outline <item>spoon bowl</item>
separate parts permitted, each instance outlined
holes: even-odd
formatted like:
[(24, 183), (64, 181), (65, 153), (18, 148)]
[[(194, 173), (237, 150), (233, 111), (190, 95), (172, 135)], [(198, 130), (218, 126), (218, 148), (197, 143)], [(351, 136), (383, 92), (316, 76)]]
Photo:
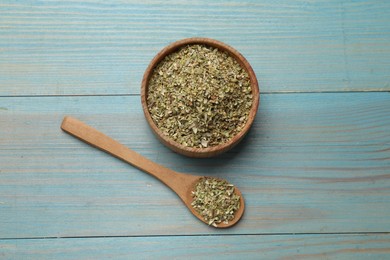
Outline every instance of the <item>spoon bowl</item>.
[[(72, 117), (66, 116), (63, 120), (61, 127), (62, 130), (85, 142), (110, 154), (159, 179), (162, 182), (174, 191), (181, 199), (193, 215), (203, 222), (208, 224), (198, 212), (193, 208), (191, 204), (193, 200), (192, 193), (196, 184), (203, 176), (192, 175), (180, 173), (172, 170), (153, 162), (130, 149), (104, 134), (82, 122)], [(217, 228), (226, 228), (235, 225), (243, 215), (245, 206), (243, 197), (239, 189), (235, 188), (235, 194), (240, 196), (240, 207), (235, 213), (234, 219), (226, 223), (222, 222), (216, 225)]]

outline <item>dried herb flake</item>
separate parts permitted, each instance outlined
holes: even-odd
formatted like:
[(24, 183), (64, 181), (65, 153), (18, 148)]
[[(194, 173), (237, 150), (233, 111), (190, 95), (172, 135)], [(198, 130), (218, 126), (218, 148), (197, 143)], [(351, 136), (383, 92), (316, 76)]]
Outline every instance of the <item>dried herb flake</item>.
[(225, 180), (209, 177), (202, 177), (196, 185), (192, 193), (193, 199), (192, 206), (204, 219), (210, 225), (216, 226), (222, 222), (226, 224), (234, 219), (235, 213), (240, 207), (240, 197), (234, 191), (235, 188), (234, 185), (230, 184)]
[(233, 58), (226, 53), (216, 48), (198, 44), (186, 46), (167, 56), (155, 67), (149, 81), (147, 97), (147, 103), (149, 111), (153, 120), (162, 133), (184, 146), (205, 148), (225, 143), (241, 131), (247, 121), (252, 102), (252, 94), (249, 76), (246, 70)]

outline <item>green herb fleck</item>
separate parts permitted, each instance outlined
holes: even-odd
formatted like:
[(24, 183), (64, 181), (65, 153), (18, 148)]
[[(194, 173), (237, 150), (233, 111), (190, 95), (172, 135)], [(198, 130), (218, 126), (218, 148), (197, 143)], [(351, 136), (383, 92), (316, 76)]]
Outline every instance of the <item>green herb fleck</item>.
[(193, 201), (191, 205), (204, 219), (209, 225), (216, 226), (222, 222), (226, 224), (230, 221), (234, 219), (235, 213), (240, 207), (240, 196), (234, 193), (235, 185), (230, 184), (225, 180), (209, 177), (202, 177), (196, 185), (194, 191), (192, 191)]
[(252, 102), (252, 96), (251, 85), (248, 73), (235, 59), (219, 49), (203, 45), (188, 45), (165, 57), (155, 68), (149, 81), (147, 97), (147, 103), (149, 111), (154, 122), (164, 135), (185, 146), (204, 148), (218, 145), (228, 141), (242, 130), (247, 121)]

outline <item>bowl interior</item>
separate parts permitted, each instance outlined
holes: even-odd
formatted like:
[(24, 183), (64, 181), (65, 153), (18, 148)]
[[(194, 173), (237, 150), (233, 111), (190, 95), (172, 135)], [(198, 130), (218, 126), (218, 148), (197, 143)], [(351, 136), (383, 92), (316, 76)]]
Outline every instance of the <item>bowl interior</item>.
[[(211, 157), (229, 150), (241, 140), (249, 130), (253, 122), (256, 115), (259, 103), (259, 90), (257, 78), (252, 68), (246, 59), (237, 51), (231, 47), (221, 42), (207, 38), (189, 38), (175, 42), (162, 49), (153, 59), (145, 71), (141, 86), (141, 101), (145, 117), (152, 130), (161, 142), (174, 151), (181, 154), (192, 157)], [(213, 47), (225, 52), (233, 58), (245, 69), (249, 76), (252, 94), (252, 104), (247, 121), (242, 130), (228, 141), (224, 143), (217, 145), (204, 148), (196, 147), (191, 147), (185, 146), (175, 141), (169, 137), (163, 134), (161, 130), (157, 126), (151, 117), (149, 109), (147, 105), (147, 99), (149, 82), (155, 68), (165, 57), (185, 46), (193, 44), (199, 44)]]

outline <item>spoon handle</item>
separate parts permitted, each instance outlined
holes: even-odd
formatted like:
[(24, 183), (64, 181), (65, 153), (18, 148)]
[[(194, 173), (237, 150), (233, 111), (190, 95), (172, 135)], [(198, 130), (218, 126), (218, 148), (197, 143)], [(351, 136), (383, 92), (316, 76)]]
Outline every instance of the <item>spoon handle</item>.
[(178, 194), (183, 199), (187, 197), (186, 190), (198, 176), (186, 175), (179, 173), (153, 162), (121, 144), (117, 141), (102, 133), (88, 125), (72, 117), (66, 116), (63, 120), (61, 127), (61, 129), (70, 134), (85, 142), (110, 154), (153, 176), (160, 180)]

